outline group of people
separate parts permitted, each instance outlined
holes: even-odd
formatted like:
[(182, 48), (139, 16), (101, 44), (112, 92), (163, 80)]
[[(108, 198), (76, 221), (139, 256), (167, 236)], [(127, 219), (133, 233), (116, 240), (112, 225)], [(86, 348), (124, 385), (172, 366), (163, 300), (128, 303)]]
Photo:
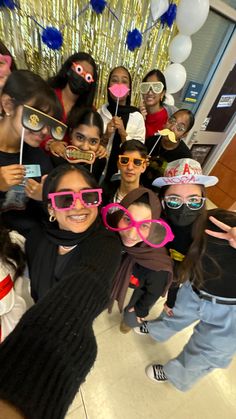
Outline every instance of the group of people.
[[(94, 104), (98, 71), (93, 58), (85, 52), (76, 53), (67, 59), (56, 76), (47, 81), (27, 70), (17, 70), (11, 67), (12, 56), (4, 50), (0, 55), (1, 108), (0, 131), (0, 201), (1, 218), (0, 237), (0, 305), (1, 327), (0, 362), (0, 406), (6, 418), (62, 419), (95, 360), (97, 348), (92, 326), (94, 319), (106, 308), (110, 313), (116, 300), (122, 314), (120, 328), (124, 334), (132, 330), (161, 342), (198, 319), (199, 321), (190, 340), (178, 357), (164, 366), (157, 363), (147, 367), (146, 375), (156, 382), (171, 382), (178, 390), (186, 391), (200, 378), (215, 368), (227, 367), (236, 351), (236, 258), (236, 214), (225, 210), (206, 211), (206, 187), (216, 184), (218, 178), (203, 175), (201, 166), (191, 158), (191, 152), (183, 140), (194, 124), (194, 116), (189, 110), (172, 108), (165, 103), (166, 84), (164, 76), (159, 70), (152, 70), (144, 78), (140, 88), (143, 100), (139, 109), (131, 105), (132, 81), (130, 73), (122, 65), (110, 71), (107, 87), (107, 103), (96, 111)], [(146, 319), (159, 297), (166, 295), (167, 299), (160, 317), (152, 322)], [(117, 85), (124, 88), (124, 95), (120, 98), (115, 95)], [(128, 286), (134, 290), (129, 302), (125, 302)]]

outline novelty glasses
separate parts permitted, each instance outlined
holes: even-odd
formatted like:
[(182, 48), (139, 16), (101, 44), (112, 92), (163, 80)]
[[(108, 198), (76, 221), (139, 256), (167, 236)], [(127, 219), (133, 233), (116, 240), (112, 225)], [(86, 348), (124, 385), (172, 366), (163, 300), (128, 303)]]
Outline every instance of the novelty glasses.
[(140, 86), (140, 90), (142, 94), (147, 94), (151, 88), (155, 94), (158, 94), (162, 92), (164, 87), (163, 83), (158, 81), (159, 82), (142, 82)]
[(77, 193), (71, 191), (67, 191), (51, 193), (47, 196), (51, 201), (53, 209), (60, 211), (66, 211), (74, 208), (76, 204), (76, 200), (79, 199), (82, 205), (87, 208), (97, 207), (101, 204), (102, 200), (102, 189), (84, 189)]
[(78, 63), (74, 63), (73, 61), (72, 66), (72, 68), (76, 73), (84, 78), (87, 83), (91, 84), (94, 80), (92, 74), (90, 73), (85, 72), (85, 71), (82, 65)]
[(131, 161), (134, 165), (135, 166), (140, 166), (147, 160), (143, 158), (133, 158), (129, 156), (123, 155), (119, 155), (118, 158), (119, 164), (123, 166), (127, 166)]
[(164, 196), (164, 201), (169, 209), (178, 209), (184, 204), (186, 204), (189, 209), (192, 210), (198, 210), (202, 208), (205, 202), (206, 198), (198, 196), (199, 195), (188, 197), (186, 201), (181, 197), (174, 195)]
[(154, 219), (137, 221), (134, 219), (129, 211), (121, 205), (117, 203), (112, 203), (102, 208), (102, 218), (105, 225), (109, 230), (116, 231), (123, 231), (128, 230), (135, 227), (139, 236), (140, 236), (141, 240), (151, 247), (157, 248), (162, 247), (168, 242), (173, 240), (174, 236), (168, 224), (161, 219), (155, 220)]
[(67, 128), (65, 124), (54, 118), (28, 105), (24, 105), (23, 108), (22, 119), (22, 123), (23, 127), (32, 131), (37, 132), (41, 130), (47, 125), (50, 129), (51, 136), (56, 140), (62, 140), (66, 132)]

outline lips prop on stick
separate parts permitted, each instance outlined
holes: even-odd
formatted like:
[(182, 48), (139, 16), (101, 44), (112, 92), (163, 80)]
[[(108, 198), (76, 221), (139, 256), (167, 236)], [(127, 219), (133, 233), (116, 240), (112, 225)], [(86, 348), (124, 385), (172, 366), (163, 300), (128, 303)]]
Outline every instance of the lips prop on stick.
[(126, 85), (121, 83), (122, 84), (115, 84), (108, 88), (109, 90), (117, 99), (115, 113), (114, 117), (115, 116), (117, 116), (118, 107), (119, 103), (119, 99), (123, 98), (130, 90)]

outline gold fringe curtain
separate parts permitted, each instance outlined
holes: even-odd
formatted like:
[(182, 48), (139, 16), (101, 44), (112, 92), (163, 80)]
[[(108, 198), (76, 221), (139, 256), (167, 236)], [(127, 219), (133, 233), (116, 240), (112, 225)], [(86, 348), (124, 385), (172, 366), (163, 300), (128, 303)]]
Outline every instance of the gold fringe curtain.
[[(7, 9), (0, 9), (0, 38), (15, 57), (18, 68), (27, 68), (46, 78), (55, 74), (68, 56), (78, 51), (85, 51), (91, 54), (97, 63), (99, 70), (99, 80), (96, 103), (97, 107), (106, 101), (106, 86), (108, 75), (111, 69), (118, 65), (123, 65), (130, 71), (133, 79), (133, 104), (138, 105), (140, 100), (139, 84), (144, 75), (152, 68), (159, 68), (162, 72), (169, 63), (168, 48), (170, 42), (177, 32), (175, 23), (169, 28), (161, 25), (160, 21), (151, 29), (144, 33), (141, 47), (133, 52), (129, 51), (126, 45), (127, 30), (137, 29), (142, 32), (153, 24), (149, 0), (110, 0), (106, 2), (118, 18), (120, 23), (106, 7), (102, 14), (97, 15), (89, 6), (83, 14), (79, 15), (89, 2), (85, 0), (50, 0), (46, 1), (36, 0), (20, 0), (20, 9), (11, 10)], [(41, 36), (42, 30), (31, 17), (35, 19), (42, 27), (53, 26), (62, 31), (63, 39), (63, 47), (57, 51), (49, 49), (42, 41)], [(178, 5), (179, 0), (172, 2)]]

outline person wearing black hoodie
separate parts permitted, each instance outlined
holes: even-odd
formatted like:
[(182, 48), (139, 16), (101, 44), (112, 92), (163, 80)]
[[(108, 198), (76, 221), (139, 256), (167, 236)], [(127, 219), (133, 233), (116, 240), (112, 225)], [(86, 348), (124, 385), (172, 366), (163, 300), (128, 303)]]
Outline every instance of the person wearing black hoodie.
[(0, 407), (10, 409), (10, 415), (5, 414), (4, 419), (13, 419), (14, 409), (18, 409), (20, 417), (30, 419), (63, 419), (81, 384), (85, 379), (96, 358), (97, 347), (92, 325), (94, 320), (108, 305), (112, 280), (119, 265), (121, 251), (119, 239), (103, 227), (99, 219), (98, 208), (101, 198), (101, 191), (86, 169), (67, 164), (54, 169), (48, 176), (44, 185), (43, 196), (50, 220), (45, 226), (34, 231), (27, 241), (26, 247), (33, 299), (38, 303), (25, 313), (13, 332), (8, 336), (0, 347), (1, 372), (0, 377)]

